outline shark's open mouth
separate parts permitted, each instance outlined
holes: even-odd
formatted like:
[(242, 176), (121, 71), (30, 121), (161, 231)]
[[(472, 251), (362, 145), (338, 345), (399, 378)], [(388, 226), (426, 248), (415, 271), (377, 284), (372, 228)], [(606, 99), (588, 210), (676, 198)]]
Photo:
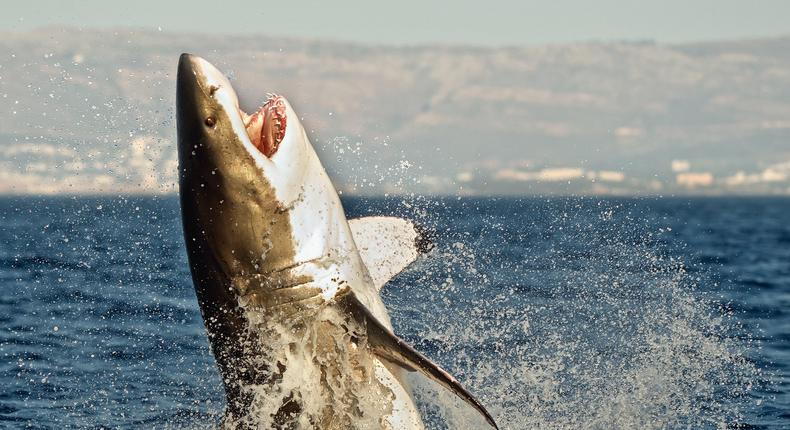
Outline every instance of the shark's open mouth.
[(252, 115), (248, 115), (242, 111), (240, 111), (247, 133), (253, 145), (267, 157), (272, 157), (276, 152), (284, 137), (287, 124), (286, 109), (284, 100), (281, 96), (275, 95), (270, 95), (267, 101)]

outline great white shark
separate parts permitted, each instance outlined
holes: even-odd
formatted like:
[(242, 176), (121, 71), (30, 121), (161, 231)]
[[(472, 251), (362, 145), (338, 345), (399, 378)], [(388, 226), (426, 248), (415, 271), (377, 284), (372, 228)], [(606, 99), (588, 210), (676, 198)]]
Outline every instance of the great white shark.
[(394, 334), (389, 316), (379, 294), (380, 287), (417, 257), (419, 234), (409, 221), (387, 217), (374, 217), (348, 221), (338, 196), (293, 108), (285, 98), (272, 95), (258, 111), (249, 116), (240, 109), (237, 95), (226, 76), (204, 59), (185, 53), (179, 59), (177, 78), (177, 120), (180, 196), (184, 234), (192, 277), (213, 353), (224, 383), (227, 405), (222, 425), (226, 428), (420, 429), (424, 426), (403, 371), (419, 371), (470, 404), (495, 428), (497, 424), (483, 406), (447, 372)]

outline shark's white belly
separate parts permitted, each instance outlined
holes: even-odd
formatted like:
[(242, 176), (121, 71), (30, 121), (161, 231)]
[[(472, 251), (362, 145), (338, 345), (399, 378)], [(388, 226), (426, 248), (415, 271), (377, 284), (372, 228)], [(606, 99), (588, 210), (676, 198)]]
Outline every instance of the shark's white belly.
[(394, 398), (392, 405), (392, 414), (388, 417), (384, 417), (392, 430), (407, 429), (423, 429), (424, 427), (419, 413), (413, 400), (409, 389), (404, 386), (399, 377), (396, 377), (393, 372), (403, 372), (399, 369), (391, 369), (384, 365), (379, 360), (375, 360), (374, 368), (375, 376), (378, 380), (392, 391)]
[[(391, 393), (391, 404), (388, 408), (391, 412), (383, 416), (382, 423), (387, 430), (423, 430), (424, 426), (407, 382), (403, 378), (405, 371), (395, 365), (389, 365), (372, 355), (370, 362), (372, 366), (371, 376)], [(335, 265), (336, 261), (332, 261), (327, 265), (312, 263), (301, 266), (294, 272), (303, 275), (308, 275), (316, 280), (311, 284), (321, 287), (321, 291), (333, 293), (343, 289), (343, 285), (358, 285), (363, 287), (351, 290), (357, 294), (356, 290), (360, 290), (358, 296), (375, 317), (392, 331), (392, 326), (385, 307), (375, 286), (358, 277), (358, 272), (349, 273), (341, 266)], [(378, 395), (375, 389), (371, 388), (369, 393), (361, 392), (355, 394), (363, 396)], [(344, 279), (355, 279), (357, 282), (349, 282)], [(324, 297), (329, 302), (333, 301), (332, 297)], [(375, 382), (371, 382), (371, 387), (378, 386)]]

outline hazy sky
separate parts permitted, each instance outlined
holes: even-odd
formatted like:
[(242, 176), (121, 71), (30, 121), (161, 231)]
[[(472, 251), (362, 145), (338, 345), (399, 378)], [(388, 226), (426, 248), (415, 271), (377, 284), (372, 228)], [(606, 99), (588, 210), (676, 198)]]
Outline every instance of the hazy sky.
[(563, 42), (583, 40), (652, 39), (662, 42), (674, 42), (782, 35), (790, 34), (790, 0), (665, 0), (655, 1), (625, 0), (569, 0), (535, 1), (531, 0), (479, 1), (456, 0), (452, 1), (402, 0), (384, 2), (367, 0), (301, 1), (210, 1), (133, 0), (128, 1), (88, 0), (76, 1), (58, 0), (4, 1), (0, 30), (23, 30), (51, 24), (89, 27), (131, 26), (157, 28), (167, 31), (251, 33), (344, 40), (367, 43), (405, 44), (443, 43), (490, 45)]

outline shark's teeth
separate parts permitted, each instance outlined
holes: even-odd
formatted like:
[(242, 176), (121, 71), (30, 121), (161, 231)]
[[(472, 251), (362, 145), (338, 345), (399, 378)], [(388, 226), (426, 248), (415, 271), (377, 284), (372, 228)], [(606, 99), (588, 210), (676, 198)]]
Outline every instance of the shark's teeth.
[(247, 117), (242, 116), (246, 129), (251, 141), (265, 156), (270, 157), (276, 152), (280, 144), (284, 138), (287, 124), (286, 109), (284, 100), (281, 96), (271, 93), (267, 95), (267, 101), (253, 114)]

